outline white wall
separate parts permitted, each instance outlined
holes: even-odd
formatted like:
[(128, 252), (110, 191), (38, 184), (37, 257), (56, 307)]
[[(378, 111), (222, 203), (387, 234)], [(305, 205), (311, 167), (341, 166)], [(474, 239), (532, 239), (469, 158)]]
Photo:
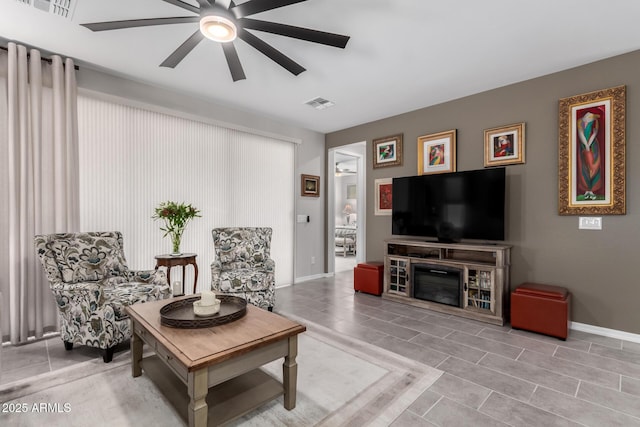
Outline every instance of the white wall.
[(188, 95), (152, 86), (112, 74), (80, 66), (77, 79), (80, 93), (97, 92), (107, 99), (111, 96), (128, 100), (131, 105), (145, 107), (154, 106), (156, 111), (167, 109), (217, 122), (221, 125), (238, 129), (298, 142), (296, 153), (295, 188), (295, 209), (297, 214), (309, 215), (312, 220), (308, 223), (296, 223), (294, 278), (310, 277), (324, 273), (324, 251), (325, 243), (323, 238), (325, 207), (324, 186), (321, 184), (321, 198), (300, 197), (300, 174), (320, 175), (322, 183), (326, 182), (325, 177), (325, 165), (324, 134), (282, 123), (273, 119), (250, 112), (237, 109), (232, 106), (216, 104), (199, 98), (195, 95)]

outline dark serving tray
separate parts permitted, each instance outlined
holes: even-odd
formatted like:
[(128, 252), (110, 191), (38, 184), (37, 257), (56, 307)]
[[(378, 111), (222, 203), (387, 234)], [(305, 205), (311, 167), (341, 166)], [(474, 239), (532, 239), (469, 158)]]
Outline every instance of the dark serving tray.
[(169, 303), (165, 305), (160, 309), (161, 319), (161, 324), (169, 327), (191, 329), (212, 327), (232, 322), (243, 317), (246, 313), (247, 302), (243, 298), (227, 295), (217, 295), (216, 297), (221, 300), (220, 311), (210, 316), (196, 316), (193, 309), (193, 302), (200, 300), (199, 296), (187, 298)]

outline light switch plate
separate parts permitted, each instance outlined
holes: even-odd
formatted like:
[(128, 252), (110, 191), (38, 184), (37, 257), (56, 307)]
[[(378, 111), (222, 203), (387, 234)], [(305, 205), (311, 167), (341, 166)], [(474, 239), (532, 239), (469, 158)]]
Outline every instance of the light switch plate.
[(579, 229), (592, 230), (602, 230), (602, 217), (579, 217)]

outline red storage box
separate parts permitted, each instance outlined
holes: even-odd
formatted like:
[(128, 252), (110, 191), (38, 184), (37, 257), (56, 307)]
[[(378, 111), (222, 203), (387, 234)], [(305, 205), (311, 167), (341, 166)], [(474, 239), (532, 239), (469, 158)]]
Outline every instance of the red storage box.
[(375, 295), (382, 295), (384, 263), (380, 262), (359, 263), (354, 269), (354, 287), (355, 291), (359, 291)]
[(526, 330), (556, 337), (567, 340), (570, 318), (570, 309), (571, 295), (566, 288), (557, 286), (533, 283), (524, 283), (517, 287), (511, 294), (511, 324), (513, 328)]

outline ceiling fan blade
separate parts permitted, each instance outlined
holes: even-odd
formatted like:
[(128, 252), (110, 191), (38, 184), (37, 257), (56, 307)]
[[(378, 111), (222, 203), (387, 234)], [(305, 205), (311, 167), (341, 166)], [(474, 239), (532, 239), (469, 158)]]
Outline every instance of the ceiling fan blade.
[(226, 60), (234, 82), (240, 80), (246, 79), (245, 75), (236, 50), (234, 44), (230, 42), (221, 43)]
[(162, 67), (175, 68), (184, 58), (188, 54), (193, 50), (194, 47), (204, 39), (204, 34), (203, 36), (199, 29), (198, 29), (181, 45), (168, 57), (159, 65)]
[(238, 37), (286, 69), (294, 75), (298, 75), (306, 70), (306, 69), (276, 49), (254, 35), (239, 27), (238, 32)]
[(162, 0), (168, 3), (182, 8), (186, 10), (188, 10), (197, 14), (200, 12), (199, 7), (197, 7), (179, 0)]
[(244, 18), (238, 21), (243, 28), (256, 30), (280, 35), (335, 47), (344, 48), (351, 37), (337, 34), (283, 24), (252, 19)]
[(247, 16), (289, 5), (305, 1), (307, 0), (253, 0), (234, 6), (236, 7), (231, 8), (237, 19)]
[(215, 0), (207, 1), (209, 0), (197, 0), (197, 1), (199, 5), (200, 9), (207, 8), (214, 6), (216, 2)]
[(236, 5), (231, 1), (229, 0), (217, 0), (215, 1), (218, 6), (220, 6), (225, 9), (229, 9), (231, 7)]
[(117, 21), (102, 22), (83, 24), (81, 25), (95, 32), (98, 31), (103, 31), (121, 29), (138, 27), (162, 25), (198, 22), (200, 18), (196, 16), (190, 17), (173, 17), (163, 18), (141, 19)]

